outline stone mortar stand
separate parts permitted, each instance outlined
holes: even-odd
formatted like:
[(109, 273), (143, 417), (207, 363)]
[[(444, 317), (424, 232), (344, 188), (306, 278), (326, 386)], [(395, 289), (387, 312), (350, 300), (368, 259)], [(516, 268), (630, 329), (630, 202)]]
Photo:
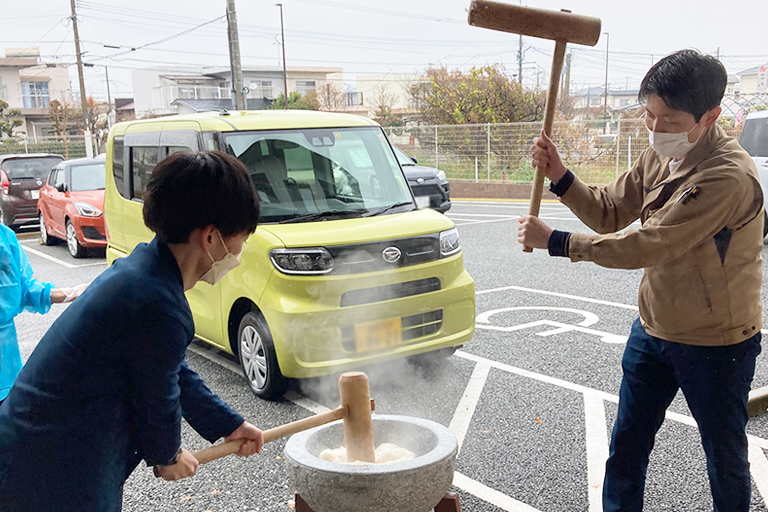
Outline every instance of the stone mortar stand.
[(326, 448), (336, 449), (344, 444), (343, 423), (338, 421), (293, 435), (286, 444), (284, 452), (287, 469), (295, 490), (315, 512), (428, 512), (439, 503), (449, 489), (452, 483), (458, 449), (457, 439), (449, 429), (432, 421), (414, 417), (390, 415), (372, 415), (375, 445), (390, 442), (414, 452), (416, 457), (410, 460), (387, 464), (363, 465), (337, 464), (320, 459), (319, 454)]

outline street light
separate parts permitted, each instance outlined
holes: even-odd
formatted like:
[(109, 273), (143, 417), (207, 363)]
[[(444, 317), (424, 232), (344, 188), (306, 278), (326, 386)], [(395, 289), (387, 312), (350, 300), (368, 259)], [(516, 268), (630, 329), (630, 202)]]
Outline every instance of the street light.
[(287, 77), (286, 66), (285, 51), (284, 36), (283, 13), (283, 4), (274, 4), (280, 7), (281, 29), (282, 46), (283, 68), (284, 88), (285, 110), (289, 109), (288, 108), (288, 98)]
[(605, 58), (606, 62), (605, 69), (605, 87), (604, 92), (605, 96), (604, 105), (604, 120), (605, 122), (604, 133), (607, 133), (608, 121), (607, 107), (608, 95), (608, 69), (609, 47), (609, 33), (605, 32), (606, 38), (606, 54)]

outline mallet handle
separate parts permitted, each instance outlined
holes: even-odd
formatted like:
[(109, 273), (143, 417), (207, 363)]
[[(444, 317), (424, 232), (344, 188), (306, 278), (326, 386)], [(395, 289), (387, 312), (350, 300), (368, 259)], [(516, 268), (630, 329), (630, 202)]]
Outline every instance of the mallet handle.
[[(562, 40), (556, 42), (550, 77), (548, 95), (546, 103), (543, 129), (547, 136), (551, 137), (559, 86), (559, 81), (563, 65), (566, 46), (566, 41)], [(529, 208), (529, 215), (538, 216), (539, 214), (545, 176), (543, 167), (536, 167), (533, 185), (532, 185)], [(532, 252), (532, 248), (526, 246), (522, 247), (524, 252)]]
[[(272, 441), (340, 419), (344, 419), (347, 415), (347, 408), (342, 406), (328, 412), (322, 413), (266, 430), (262, 432), (264, 443)], [(193, 453), (200, 465), (222, 457), (236, 453), (240, 448), (245, 440), (239, 439), (208, 447)], [(374, 401), (370, 399), (371, 405), (371, 411), (375, 409)]]

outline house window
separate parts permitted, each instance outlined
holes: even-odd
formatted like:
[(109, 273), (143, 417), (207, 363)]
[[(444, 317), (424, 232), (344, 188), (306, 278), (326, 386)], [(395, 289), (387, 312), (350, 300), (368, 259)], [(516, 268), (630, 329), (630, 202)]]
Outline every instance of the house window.
[(630, 100), (626, 98), (622, 98), (621, 100), (620, 98), (620, 106), (628, 106), (630, 102)]
[(195, 88), (193, 87), (184, 87), (180, 86), (178, 89), (178, 99), (196, 99)]
[(0, 77), (0, 99), (4, 100), (6, 98), (5, 91), (5, 87), (2, 81), (2, 77)]
[(49, 95), (48, 82), (42, 81), (37, 82), (21, 82), (22, 87), (23, 103), (24, 108), (49, 108)]
[(603, 101), (601, 97), (591, 97), (590, 100), (590, 105), (601, 105)]
[(303, 95), (316, 90), (316, 81), (296, 81), (296, 91)]
[(250, 87), (252, 97), (257, 98), (266, 98), (270, 99), (274, 98), (274, 92), (272, 82), (271, 80), (262, 80), (260, 81), (252, 81)]

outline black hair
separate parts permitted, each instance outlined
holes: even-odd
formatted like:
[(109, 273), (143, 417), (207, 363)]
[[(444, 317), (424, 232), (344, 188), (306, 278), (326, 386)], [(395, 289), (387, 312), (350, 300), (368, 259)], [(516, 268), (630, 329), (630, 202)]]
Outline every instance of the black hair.
[(186, 243), (192, 231), (211, 225), (215, 226), (225, 238), (240, 233), (254, 233), (259, 215), (258, 197), (244, 164), (235, 157), (220, 151), (203, 151), (199, 152), (176, 152), (156, 165), (153, 171), (144, 194), (143, 216), (146, 226), (156, 233), (157, 237), (164, 243)]
[(727, 83), (727, 73), (722, 63), (713, 57), (692, 49), (684, 49), (668, 55), (653, 65), (642, 81), (638, 96), (640, 102), (644, 103), (650, 94), (657, 95), (671, 108), (692, 114), (697, 123), (708, 110), (720, 105)]

